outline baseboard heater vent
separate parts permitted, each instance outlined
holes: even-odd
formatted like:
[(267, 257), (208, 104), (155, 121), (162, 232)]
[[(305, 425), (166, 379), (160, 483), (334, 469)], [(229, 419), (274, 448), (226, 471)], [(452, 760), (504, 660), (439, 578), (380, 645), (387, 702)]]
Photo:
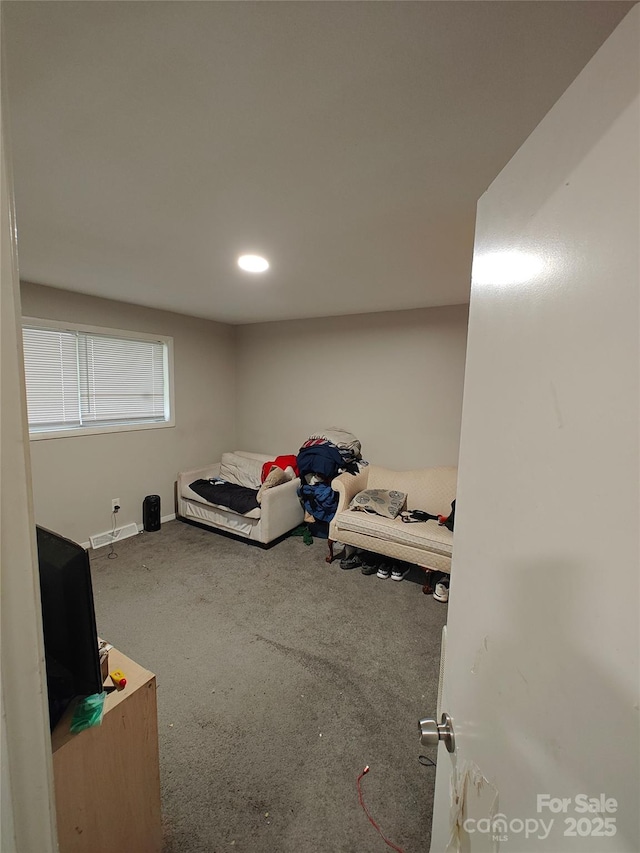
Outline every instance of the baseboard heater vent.
[(113, 531), (98, 534), (90, 537), (91, 548), (96, 549), (138, 534), (138, 528), (135, 523), (131, 523), (118, 528)]

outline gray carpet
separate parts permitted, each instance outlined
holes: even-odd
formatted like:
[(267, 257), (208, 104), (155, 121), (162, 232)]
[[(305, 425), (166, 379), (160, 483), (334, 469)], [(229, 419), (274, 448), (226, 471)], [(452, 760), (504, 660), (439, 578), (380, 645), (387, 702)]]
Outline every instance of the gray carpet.
[(325, 564), (326, 541), (318, 539), (306, 547), (300, 537), (290, 537), (267, 551), (175, 520), (154, 533), (145, 533), (117, 544), (117, 559), (107, 559), (108, 547), (91, 553), (98, 633), (130, 657), (157, 674), (161, 774), (166, 853), (215, 853), (232, 850), (250, 853), (319, 853), (388, 851), (358, 803), (355, 779), (367, 763), (372, 768), (362, 783), (365, 803), (387, 837), (407, 853), (428, 852), (435, 768), (421, 765), (419, 754), (435, 759), (435, 751), (420, 747), (417, 728), (419, 716), (435, 715), (441, 630), (448, 607), (421, 593), (423, 574), (416, 568), (400, 583)]

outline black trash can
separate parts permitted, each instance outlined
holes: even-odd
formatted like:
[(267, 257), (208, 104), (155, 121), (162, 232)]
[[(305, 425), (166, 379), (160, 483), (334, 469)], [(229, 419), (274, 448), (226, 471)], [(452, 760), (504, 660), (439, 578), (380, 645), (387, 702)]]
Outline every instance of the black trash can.
[(145, 531), (152, 532), (160, 530), (161, 526), (161, 503), (159, 495), (147, 495), (143, 502), (143, 526)]

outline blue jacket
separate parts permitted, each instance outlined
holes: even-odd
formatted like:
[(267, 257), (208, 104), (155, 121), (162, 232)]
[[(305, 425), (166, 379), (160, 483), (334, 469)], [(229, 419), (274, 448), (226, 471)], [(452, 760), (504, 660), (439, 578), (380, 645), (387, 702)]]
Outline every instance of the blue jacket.
[(329, 521), (334, 517), (338, 503), (338, 493), (333, 491), (330, 485), (322, 483), (313, 485), (305, 484), (300, 486), (297, 493), (300, 498), (306, 512), (313, 516), (316, 521)]

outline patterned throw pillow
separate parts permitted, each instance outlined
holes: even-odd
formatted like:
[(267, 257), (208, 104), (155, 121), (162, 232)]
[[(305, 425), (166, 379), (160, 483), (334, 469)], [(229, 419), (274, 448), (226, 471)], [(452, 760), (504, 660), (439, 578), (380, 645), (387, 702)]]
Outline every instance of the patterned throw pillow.
[(404, 506), (406, 498), (406, 493), (397, 490), (367, 489), (357, 494), (350, 503), (349, 508), (377, 514), (389, 518), (396, 518)]

